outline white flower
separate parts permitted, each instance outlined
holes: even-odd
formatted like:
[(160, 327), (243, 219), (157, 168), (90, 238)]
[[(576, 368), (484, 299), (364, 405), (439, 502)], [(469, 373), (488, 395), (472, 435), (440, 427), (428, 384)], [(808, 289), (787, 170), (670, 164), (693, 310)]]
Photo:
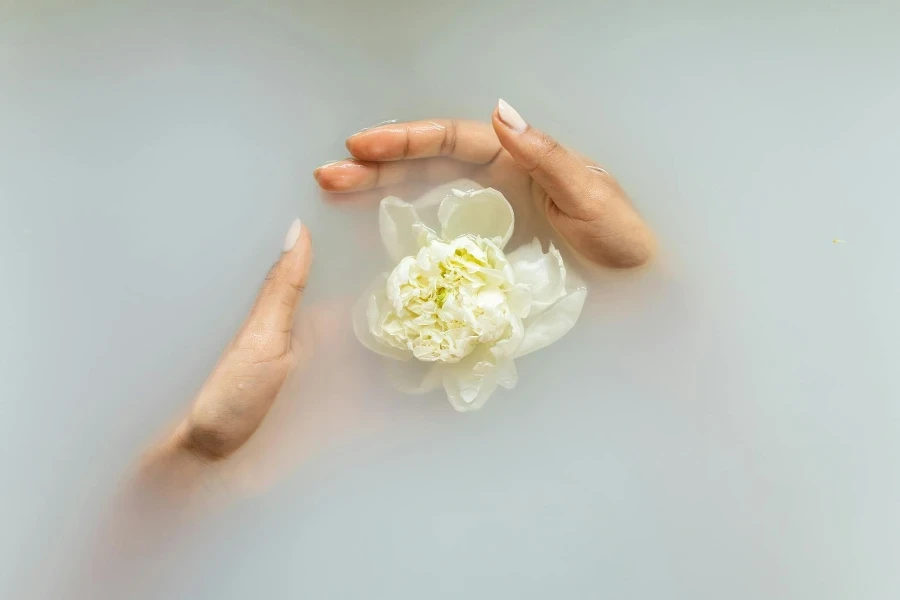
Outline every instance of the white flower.
[(395, 382), (401, 390), (413, 393), (429, 391), (442, 384), (452, 405), (459, 411), (478, 410), (499, 385), (511, 389), (518, 381), (513, 359), (553, 343), (571, 329), (580, 314), (586, 294), (585, 288), (567, 289), (567, 272), (559, 251), (551, 245), (547, 254), (537, 239), (505, 256), (503, 249), (513, 232), (514, 218), (512, 208), (501, 193), (491, 188), (468, 192), (453, 190), (440, 204), (437, 213), (441, 235), (424, 225), (413, 206), (391, 196), (381, 202), (379, 219), (382, 238), (391, 258), (398, 264), (390, 274), (381, 275), (357, 305), (354, 314), (354, 332), (366, 347), (390, 359)]

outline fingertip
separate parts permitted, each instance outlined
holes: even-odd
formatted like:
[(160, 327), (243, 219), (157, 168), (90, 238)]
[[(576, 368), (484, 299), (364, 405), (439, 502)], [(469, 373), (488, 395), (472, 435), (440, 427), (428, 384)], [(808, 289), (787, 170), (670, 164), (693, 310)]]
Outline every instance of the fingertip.
[(333, 192), (344, 192), (353, 190), (365, 179), (367, 171), (366, 166), (351, 160), (344, 160), (324, 165), (316, 169), (313, 173), (315, 180), (322, 189)]
[(290, 251), (296, 244), (303, 229), (301, 220), (299, 218), (295, 218), (286, 234), (283, 246), (283, 251)]
[(497, 115), (500, 122), (514, 133), (519, 134), (524, 133), (529, 127), (528, 123), (524, 120), (518, 111), (503, 99), (499, 99), (496, 108)]
[(297, 252), (305, 256), (311, 261), (313, 252), (313, 246), (312, 237), (308, 227), (304, 225), (301, 231), (297, 242), (292, 249), (292, 252)]
[(495, 108), (492, 117), (492, 124), (495, 134), (501, 145), (513, 158), (518, 164), (527, 161), (528, 150), (527, 145), (529, 136), (514, 132), (508, 125), (504, 123), (497, 108)]
[(322, 175), (324, 170), (326, 169), (326, 165), (318, 167), (314, 170), (312, 174), (318, 185), (324, 189), (323, 179)]
[(313, 258), (311, 237), (308, 228), (296, 218), (289, 228), (284, 243), (284, 249), (279, 258), (270, 269), (246, 324), (250, 331), (271, 333), (279, 336), (290, 330), (296, 308), (300, 301), (307, 282)]
[[(493, 108), (491, 122), (495, 133), (502, 146), (507, 149), (514, 158), (518, 158), (520, 154), (519, 149), (526, 140), (528, 136), (523, 134), (525, 131), (530, 129), (518, 113), (501, 99)], [(516, 116), (515, 120), (507, 114), (504, 119), (504, 104), (507, 109), (507, 113), (511, 110)], [(516, 121), (515, 125), (510, 125), (510, 120)]]
[[(301, 225), (292, 246), (284, 251), (276, 269), (280, 271), (285, 281), (293, 288), (300, 290), (304, 289), (313, 258), (312, 239), (307, 226)], [(291, 227), (289, 235), (293, 232), (299, 220), (298, 218)]]
[(324, 189), (328, 189), (330, 182), (330, 177), (326, 174), (327, 170), (327, 165), (324, 165), (317, 168), (313, 171), (313, 176), (319, 186)]
[(356, 156), (354, 149), (359, 146), (359, 137), (365, 132), (359, 132), (349, 137), (345, 140), (345, 147), (352, 156)]
[(395, 160), (402, 157), (403, 144), (396, 143), (396, 132), (387, 126), (382, 126), (373, 129), (360, 132), (347, 139), (345, 145), (351, 156), (363, 160), (374, 161)]
[[(282, 261), (289, 262), (293, 259), (297, 259), (296, 261), (300, 267), (308, 268), (310, 262), (312, 257), (312, 242), (310, 233), (308, 227), (303, 224), (298, 217), (292, 223), (285, 237), (283, 249)], [(288, 269), (289, 272), (295, 269)]]
[(500, 118), (499, 113), (499, 109), (495, 106), (492, 112), (491, 119), (491, 123), (495, 132), (498, 136), (507, 131), (507, 129)]

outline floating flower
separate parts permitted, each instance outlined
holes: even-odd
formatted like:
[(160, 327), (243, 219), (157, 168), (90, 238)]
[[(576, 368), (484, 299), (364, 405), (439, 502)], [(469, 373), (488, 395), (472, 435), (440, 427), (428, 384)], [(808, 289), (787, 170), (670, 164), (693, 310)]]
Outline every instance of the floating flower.
[(393, 196), (382, 200), (379, 219), (382, 239), (392, 260), (398, 263), (391, 273), (381, 275), (357, 304), (354, 313), (354, 332), (367, 348), (392, 360), (395, 384), (403, 391), (413, 393), (430, 391), (442, 385), (453, 407), (459, 411), (478, 410), (499, 385), (511, 390), (518, 380), (514, 359), (554, 343), (572, 328), (582, 309), (586, 294), (585, 288), (567, 289), (567, 272), (560, 253), (551, 243), (547, 254), (537, 239), (505, 255), (504, 248), (513, 233), (514, 213), (502, 193), (490, 188), (465, 192), (454, 189), (438, 206), (439, 234), (422, 223), (415, 207)]

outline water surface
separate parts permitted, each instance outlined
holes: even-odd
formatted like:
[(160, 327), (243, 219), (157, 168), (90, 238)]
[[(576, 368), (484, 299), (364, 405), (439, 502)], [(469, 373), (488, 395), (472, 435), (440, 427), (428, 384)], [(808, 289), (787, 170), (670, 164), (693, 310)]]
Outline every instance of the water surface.
[(608, 277), (593, 285), (585, 319), (557, 346), (520, 360), (517, 390), (499, 391), (481, 413), (458, 415), (439, 395), (408, 399), (391, 390), (375, 361), (341, 332), (319, 351), (318, 387), (283, 396), (279, 441), (223, 484), (228, 506), (195, 523), (146, 566), (129, 597), (498, 598), (895, 598), (900, 590), (895, 564), (900, 546), (898, 315), (896, 166), (900, 160), (898, 9), (882, 4), (641, 2), (629, 3), (358, 3), (345, 0), (317, 5), (287, 2), (0, 3), (0, 257), (4, 391), (0, 395), (1, 545), (0, 597), (63, 597), (57, 586), (74, 566), (136, 456), (183, 411), (241, 320), (295, 215), (314, 234), (317, 260), (305, 307), (339, 327), (343, 309), (382, 265), (373, 207), (337, 207), (321, 202), (310, 174), (315, 165), (344, 157), (343, 137), (382, 120), (444, 116), (487, 119), (498, 96), (511, 101), (527, 120), (602, 162), (618, 176), (660, 238), (661, 255), (654, 269), (634, 277)]

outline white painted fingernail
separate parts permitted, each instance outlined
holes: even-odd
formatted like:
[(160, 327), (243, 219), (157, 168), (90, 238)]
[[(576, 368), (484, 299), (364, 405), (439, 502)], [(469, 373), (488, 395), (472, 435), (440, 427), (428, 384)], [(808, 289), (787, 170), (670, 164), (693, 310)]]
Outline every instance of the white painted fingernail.
[(295, 219), (291, 225), (285, 237), (283, 249), (286, 252), (292, 249), (295, 245), (298, 239), (302, 230), (302, 224), (300, 219)]
[(500, 120), (514, 131), (518, 133), (524, 132), (528, 127), (528, 125), (517, 111), (503, 99), (498, 100), (498, 109)]

